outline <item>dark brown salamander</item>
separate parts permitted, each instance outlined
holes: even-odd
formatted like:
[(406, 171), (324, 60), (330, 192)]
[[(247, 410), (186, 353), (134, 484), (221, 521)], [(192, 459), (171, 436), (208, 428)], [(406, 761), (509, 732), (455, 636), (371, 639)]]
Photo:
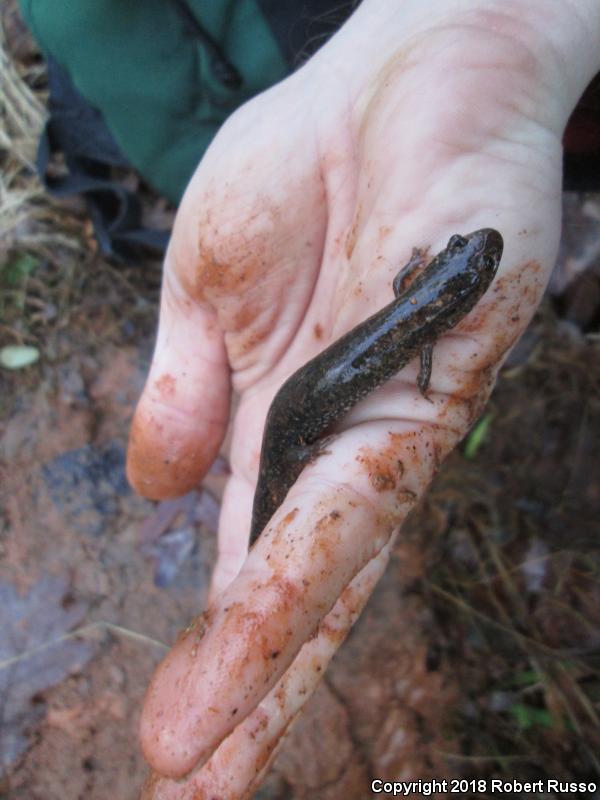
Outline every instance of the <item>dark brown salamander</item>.
[(250, 543), (256, 540), (279, 506), (304, 467), (318, 451), (322, 439), (347, 411), (376, 388), (388, 380), (420, 353), (422, 365), (417, 384), (424, 395), (427, 390), (431, 369), (431, 351), (436, 339), (463, 319), (479, 300), (493, 280), (503, 251), (503, 238), (495, 229), (481, 229), (466, 236), (452, 235), (447, 247), (430, 262), (404, 290), (408, 268), (399, 272), (392, 285), (396, 299), (343, 336), (298, 370), (284, 383), (272, 402), (267, 416), (261, 452), (259, 477), (254, 499)]

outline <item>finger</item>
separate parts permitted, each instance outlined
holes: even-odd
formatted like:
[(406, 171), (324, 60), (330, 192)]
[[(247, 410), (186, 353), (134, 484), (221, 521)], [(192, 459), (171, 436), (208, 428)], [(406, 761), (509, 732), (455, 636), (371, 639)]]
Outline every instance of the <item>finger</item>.
[(253, 497), (253, 488), (246, 479), (234, 472), (227, 484), (223, 497), (219, 522), (218, 549), (217, 559), (212, 575), (209, 602), (213, 602), (217, 596), (225, 590), (238, 574), (247, 556), (248, 550), (248, 521), (251, 517)]
[(231, 730), (255, 708), (291, 664), (303, 644), (310, 638), (350, 581), (386, 545), (391, 533), (413, 505), (435, 469), (440, 454), (454, 443), (453, 433), (430, 426), (415, 430), (414, 423), (381, 422), (349, 430), (333, 444), (331, 451), (307, 467), (247, 559), (240, 574), (211, 607), (200, 624), (190, 627), (156, 671), (147, 695), (141, 726), (142, 747), (150, 764), (163, 775), (178, 778), (205, 761)]
[(215, 314), (210, 308), (188, 298), (175, 274), (171, 247), (166, 259), (164, 284), (162, 292), (158, 335), (149, 376), (135, 413), (130, 434), (127, 465), (128, 479), (139, 493), (153, 499), (162, 499), (182, 494), (194, 487), (203, 476), (216, 456), (226, 431), (229, 414), (230, 382), (228, 364), (223, 340)]
[(204, 797), (218, 797), (224, 800), (234, 800), (249, 795), (260, 783), (276, 754), (283, 735), (315, 690), (333, 656), (342, 643), (362, 610), (388, 563), (391, 547), (391, 541), (351, 582), (319, 627), (317, 635), (304, 645), (293, 663), (280, 680), (258, 706), (222, 743), (203, 767), (183, 783), (153, 775), (147, 783), (141, 800), (191, 800)]

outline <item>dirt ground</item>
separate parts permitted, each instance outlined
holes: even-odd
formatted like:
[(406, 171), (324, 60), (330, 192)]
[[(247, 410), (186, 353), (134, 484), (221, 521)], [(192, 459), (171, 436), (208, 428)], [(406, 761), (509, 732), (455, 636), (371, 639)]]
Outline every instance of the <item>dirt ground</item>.
[[(257, 798), (264, 800), (357, 800), (370, 796), (370, 779), (401, 780), (453, 777), (600, 781), (600, 478), (597, 455), (600, 438), (600, 200), (568, 194), (560, 262), (545, 303), (504, 368), (483, 419), (440, 470), (427, 497), (411, 516), (385, 575), (318, 690), (288, 736)], [(214, 533), (227, 462), (219, 462), (203, 486), (177, 503), (157, 504), (137, 497), (125, 482), (124, 457), (129, 421), (148, 366), (153, 342), (160, 269), (153, 260), (112, 266), (95, 253), (88, 227), (75, 212), (78, 249), (59, 239), (42, 253), (17, 236), (2, 257), (0, 346), (20, 341), (38, 347), (41, 358), (26, 370), (0, 370), (0, 798), (15, 800), (134, 800), (147, 771), (138, 749), (136, 731), (144, 691), (152, 671), (182, 627), (203, 608), (215, 547)], [(59, 218), (67, 235), (73, 211)]]

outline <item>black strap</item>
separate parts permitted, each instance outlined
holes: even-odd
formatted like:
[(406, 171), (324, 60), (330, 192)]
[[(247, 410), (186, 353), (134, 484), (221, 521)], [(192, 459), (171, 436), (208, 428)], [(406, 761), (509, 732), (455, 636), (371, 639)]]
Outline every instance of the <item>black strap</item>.
[[(36, 164), (40, 177), (48, 191), (56, 197), (78, 194), (84, 195), (101, 253), (118, 261), (129, 258), (141, 247), (164, 252), (171, 232), (146, 229), (142, 224), (142, 208), (139, 198), (130, 190), (112, 178), (112, 167), (129, 167), (129, 163), (121, 151), (99, 111), (91, 106), (76, 89), (67, 73), (53, 58), (48, 57), (48, 73), (50, 94), (49, 103), (50, 116), (40, 140)], [(67, 173), (59, 177), (53, 177), (48, 169), (52, 154), (63, 152)]]

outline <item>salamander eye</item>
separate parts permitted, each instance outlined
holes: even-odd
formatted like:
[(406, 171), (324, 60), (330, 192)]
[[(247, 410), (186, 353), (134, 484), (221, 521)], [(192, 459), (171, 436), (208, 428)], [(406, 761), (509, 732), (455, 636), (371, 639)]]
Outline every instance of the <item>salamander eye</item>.
[(468, 243), (466, 238), (460, 235), (456, 234), (449, 239), (448, 244), (448, 249), (453, 249), (464, 248)]
[(495, 269), (496, 265), (496, 259), (486, 254), (483, 258), (483, 265), (485, 269), (491, 271)]

